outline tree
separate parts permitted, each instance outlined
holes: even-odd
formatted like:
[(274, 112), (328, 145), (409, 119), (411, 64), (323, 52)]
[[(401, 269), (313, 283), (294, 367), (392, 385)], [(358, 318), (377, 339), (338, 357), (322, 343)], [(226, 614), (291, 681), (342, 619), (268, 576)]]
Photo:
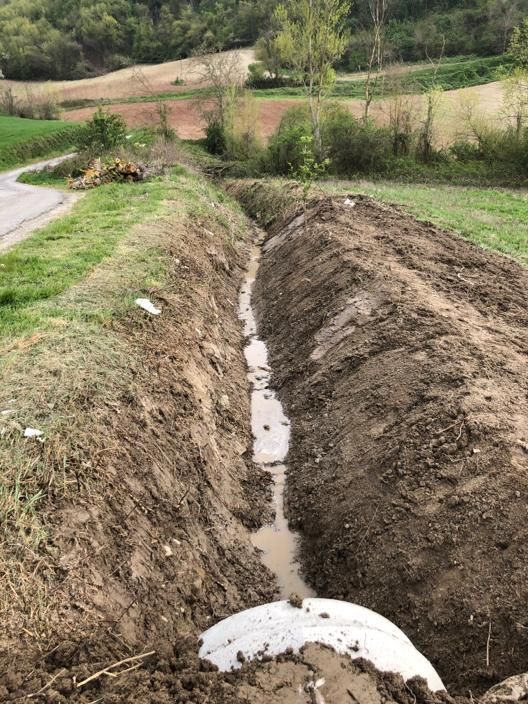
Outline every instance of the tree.
[[(372, 43), (368, 66), (367, 77), (365, 83), (365, 96), (364, 119), (368, 120), (370, 106), (373, 98), (373, 86), (377, 83), (383, 67), (384, 53), (384, 31), (388, 16), (391, 3), (391, 0), (368, 0), (370, 14), (372, 26)], [(373, 80), (373, 73), (375, 76)]]
[(514, 28), (512, 34), (508, 50), (509, 54), (513, 60), (516, 68), (523, 69), (528, 69), (528, 18), (526, 18), (521, 25)]
[(502, 51), (506, 52), (508, 44), (508, 38), (510, 33), (522, 16), (521, 9), (518, 0), (490, 0), (489, 11), (490, 19), (498, 24), (501, 29), (502, 37)]
[(323, 160), (320, 119), (323, 99), (335, 82), (334, 64), (344, 53), (346, 46), (345, 22), (350, 4), (345, 0), (291, 0), (285, 5), (279, 5), (275, 12), (275, 19), (281, 28), (277, 40), (280, 52), (290, 66), (302, 77), (308, 97), (315, 153), (319, 161)]

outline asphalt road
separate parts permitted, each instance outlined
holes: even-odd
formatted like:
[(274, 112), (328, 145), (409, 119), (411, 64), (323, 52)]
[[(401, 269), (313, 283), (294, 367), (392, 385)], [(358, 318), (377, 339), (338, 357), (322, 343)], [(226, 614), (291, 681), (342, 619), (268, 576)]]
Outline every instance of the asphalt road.
[(7, 172), (0, 172), (0, 251), (4, 250), (13, 244), (28, 236), (33, 230), (49, 221), (56, 215), (62, 214), (71, 204), (74, 198), (69, 194), (56, 189), (32, 186), (16, 182), (18, 177), (24, 172), (38, 170), (46, 166), (55, 164), (68, 157), (61, 157)]

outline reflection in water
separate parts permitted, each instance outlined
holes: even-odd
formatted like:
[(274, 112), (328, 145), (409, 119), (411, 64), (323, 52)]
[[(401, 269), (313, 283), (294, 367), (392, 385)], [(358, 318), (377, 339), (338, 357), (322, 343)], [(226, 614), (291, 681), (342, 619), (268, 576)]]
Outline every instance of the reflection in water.
[(274, 501), (275, 517), (274, 524), (263, 528), (252, 536), (253, 545), (262, 551), (262, 562), (277, 575), (281, 598), (288, 598), (292, 593), (296, 593), (303, 598), (315, 595), (302, 580), (299, 572), (300, 568), (296, 558), (297, 548), (297, 536), (289, 529), (284, 510), (284, 495), (286, 476), (286, 467), (285, 462), (289, 447), (290, 425), (282, 406), (275, 393), (270, 387), (271, 370), (268, 364), (268, 356), (266, 344), (257, 338), (257, 326), (251, 303), (252, 292), (258, 269), (260, 256), (260, 247), (256, 246), (252, 251), (250, 263), (244, 284), (241, 290), (239, 304), (239, 315), (244, 324), (244, 332), (248, 342), (245, 352), (248, 369), (248, 376), (252, 389), (251, 409), (252, 417), (252, 430), (254, 438), (254, 461), (272, 474), (274, 479)]

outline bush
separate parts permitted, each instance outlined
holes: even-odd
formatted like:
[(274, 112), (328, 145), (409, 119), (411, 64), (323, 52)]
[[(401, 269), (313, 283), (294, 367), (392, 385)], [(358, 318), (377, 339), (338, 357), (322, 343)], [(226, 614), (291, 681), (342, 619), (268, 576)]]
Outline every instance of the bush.
[(361, 173), (370, 173), (386, 171), (392, 159), (392, 147), (389, 129), (376, 127), (372, 122), (359, 121), (345, 108), (338, 104), (330, 104), (324, 111), (322, 123), (322, 138), (325, 154), (331, 161), (331, 171), (339, 175), (349, 176)]
[(263, 64), (259, 62), (248, 65), (248, 70), (249, 74), (246, 83), (247, 87), (255, 90), (292, 87), (297, 87), (302, 86), (302, 81), (292, 76), (285, 76), (275, 77), (271, 76), (266, 72)]
[(264, 168), (272, 173), (284, 175), (288, 175), (293, 170), (298, 170), (304, 159), (302, 147), (303, 138), (311, 136), (311, 128), (308, 110), (305, 106), (297, 106), (288, 110), (283, 116), (278, 130), (270, 139), (264, 161)]
[(81, 151), (87, 151), (95, 153), (108, 151), (125, 143), (127, 136), (127, 129), (123, 118), (119, 115), (105, 111), (99, 107), (96, 112), (81, 130), (79, 136), (77, 143), (77, 148)]
[(226, 150), (226, 139), (225, 130), (219, 120), (211, 120), (207, 125), (205, 131), (205, 137), (204, 144), (206, 149), (209, 154), (218, 155), (223, 155)]
[(477, 143), (466, 141), (456, 141), (449, 149), (449, 153), (459, 162), (465, 163), (482, 158), (482, 153)]

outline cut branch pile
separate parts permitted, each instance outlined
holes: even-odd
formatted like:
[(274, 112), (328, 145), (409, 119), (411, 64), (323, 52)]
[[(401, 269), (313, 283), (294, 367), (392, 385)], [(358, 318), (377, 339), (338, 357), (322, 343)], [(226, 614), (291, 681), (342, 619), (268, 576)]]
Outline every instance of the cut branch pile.
[(96, 159), (90, 163), (88, 167), (83, 172), (81, 176), (69, 180), (69, 188), (75, 190), (84, 190), (94, 188), (107, 183), (116, 182), (132, 182), (145, 180), (152, 172), (145, 164), (123, 161), (116, 157), (110, 164), (103, 163), (101, 159)]

